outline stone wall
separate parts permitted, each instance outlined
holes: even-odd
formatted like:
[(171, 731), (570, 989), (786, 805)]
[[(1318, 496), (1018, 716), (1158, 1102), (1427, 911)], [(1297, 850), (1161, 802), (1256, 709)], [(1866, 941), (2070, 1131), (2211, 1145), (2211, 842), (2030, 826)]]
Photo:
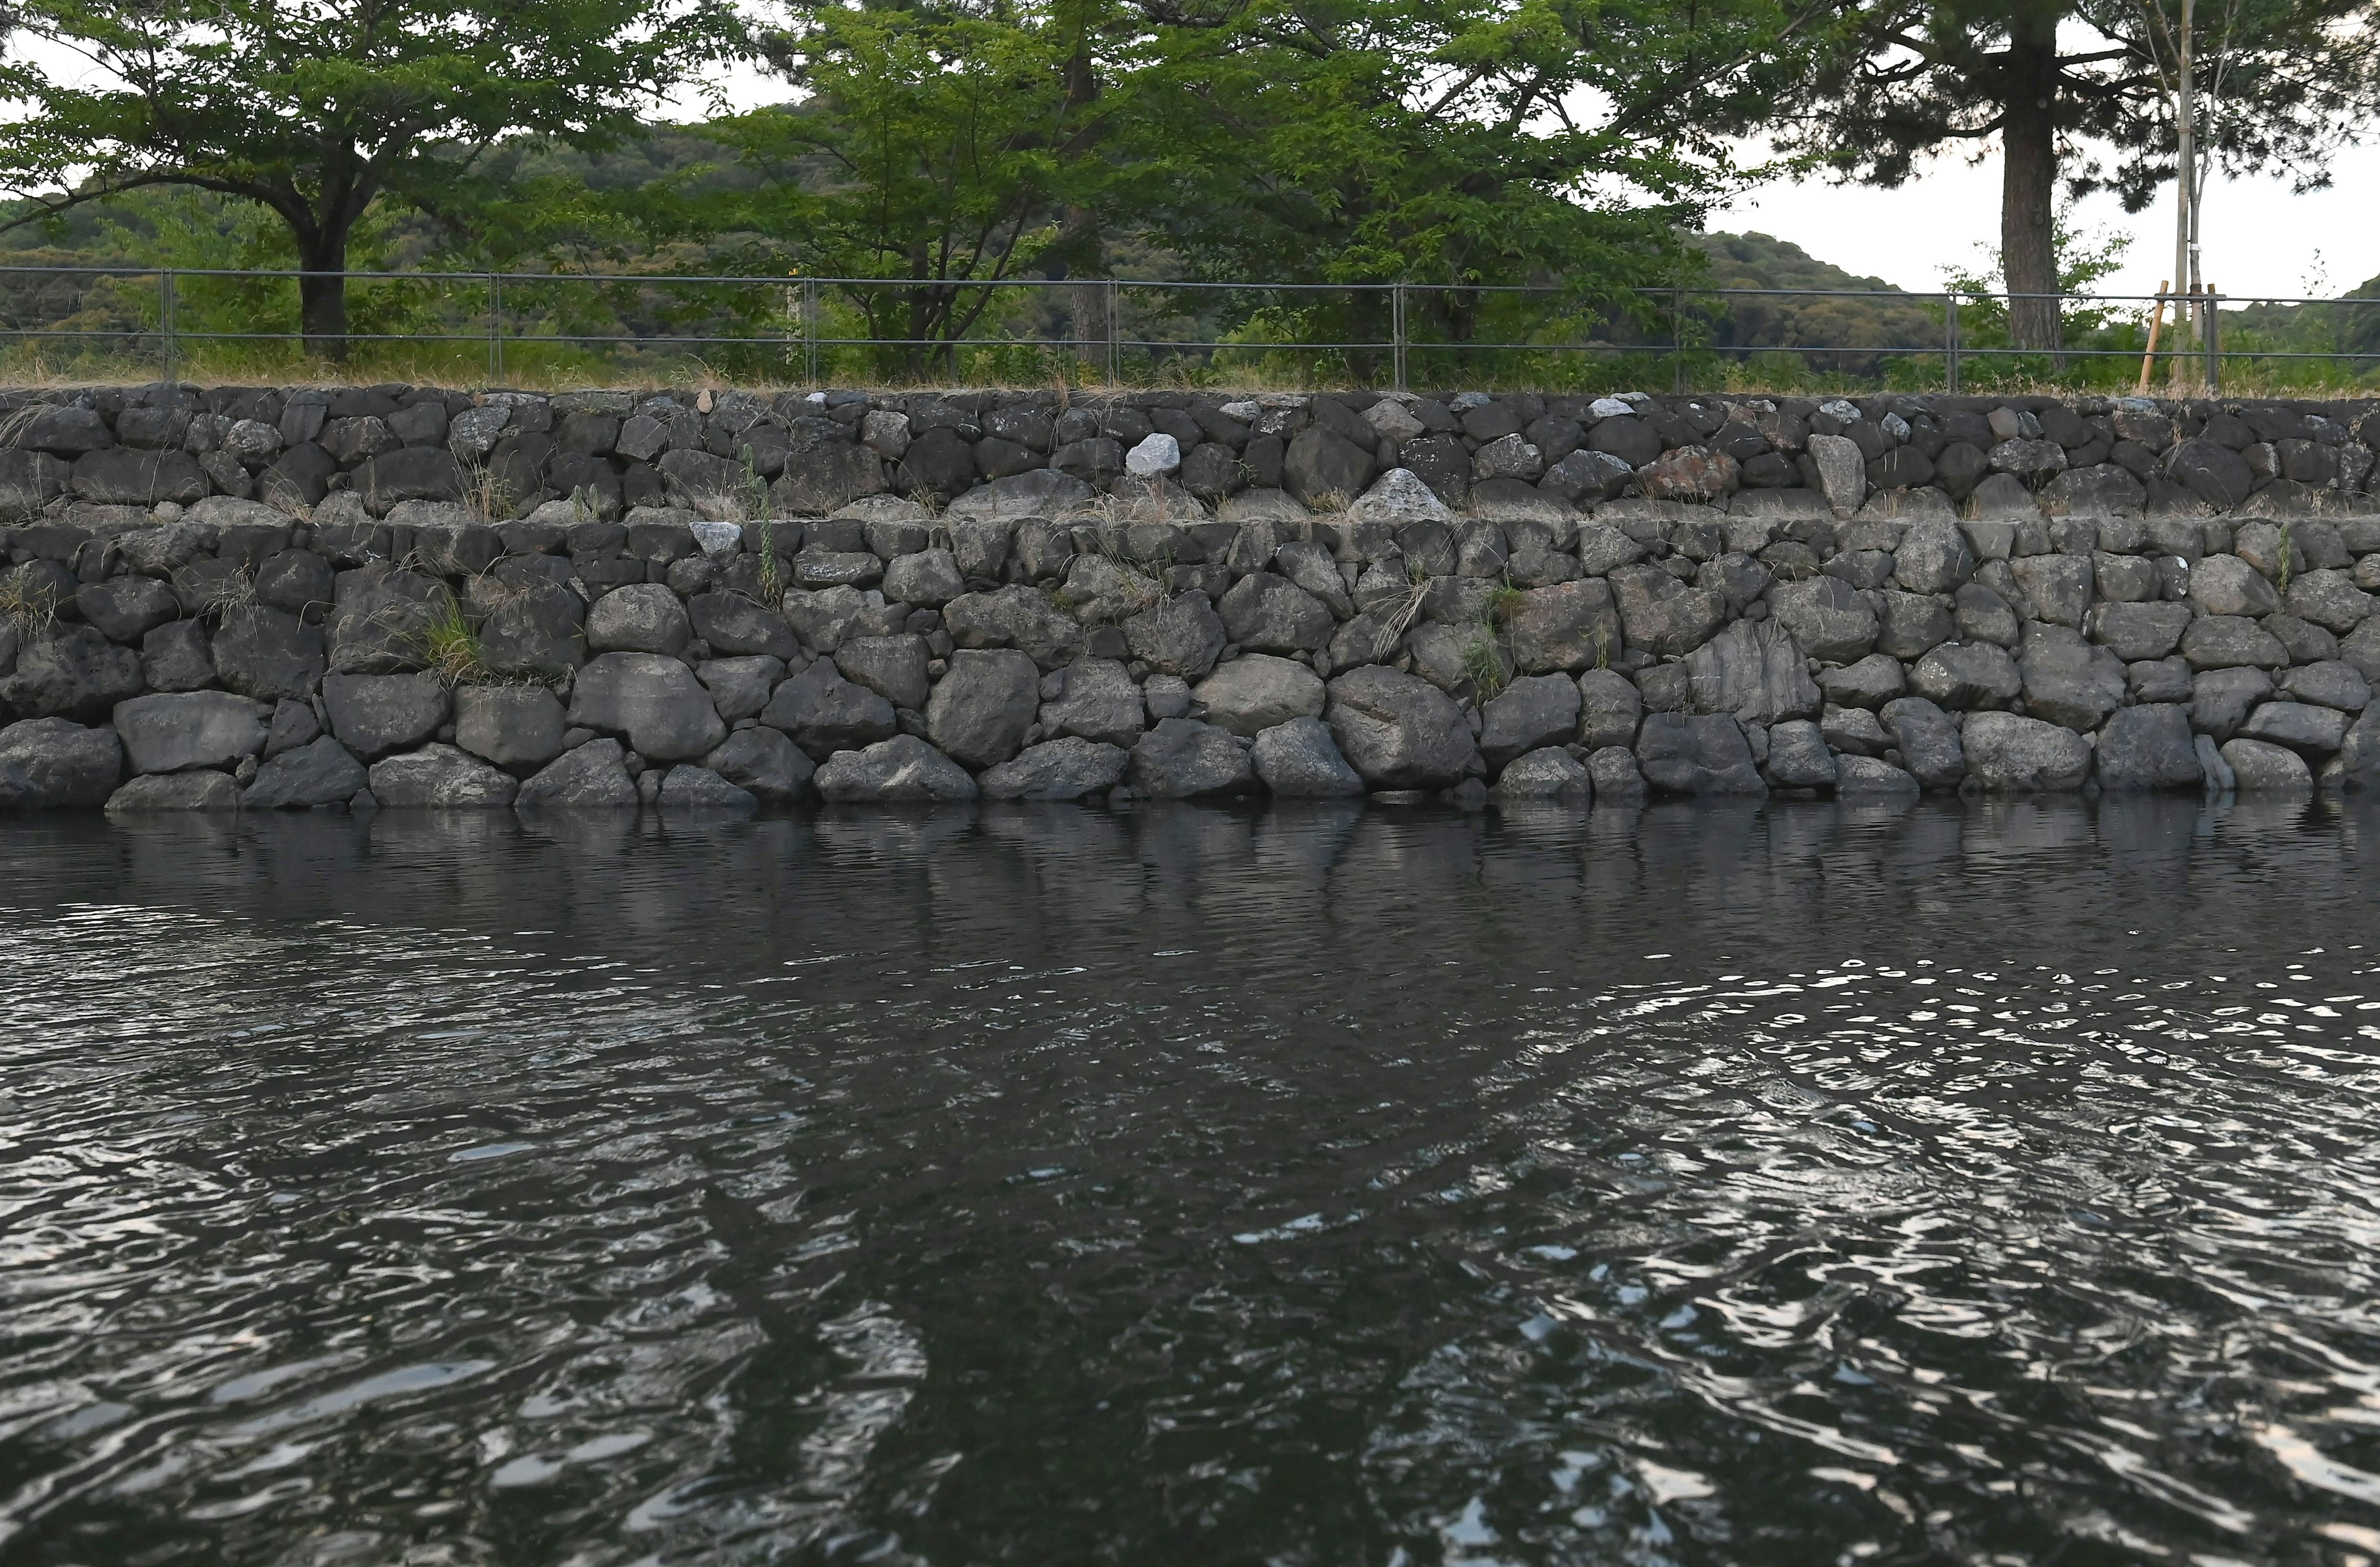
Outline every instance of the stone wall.
[(140, 811), (352, 805), (753, 809), (804, 802), (1269, 794), (1633, 800), (1653, 792), (1910, 797), (1922, 790), (2355, 789), (2378, 781), (2380, 500), (2369, 493), (2380, 418), (2367, 404), (1675, 397), (953, 393), (465, 393), (410, 388), (260, 390), (151, 386), (1, 399), (0, 804)]

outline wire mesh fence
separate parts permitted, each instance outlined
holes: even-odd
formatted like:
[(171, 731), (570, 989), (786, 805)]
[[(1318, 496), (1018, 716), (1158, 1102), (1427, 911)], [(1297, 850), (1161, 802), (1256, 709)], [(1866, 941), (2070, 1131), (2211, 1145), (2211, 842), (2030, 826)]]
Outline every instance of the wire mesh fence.
[[(14, 382), (144, 377), (399, 379), (517, 384), (594, 380), (666, 383), (693, 377), (785, 384), (1070, 383), (1413, 388), (1516, 385), (1574, 389), (1997, 391), (2033, 385), (2192, 394), (2228, 391), (2348, 395), (2380, 388), (2380, 300), (1741, 288), (1689, 285), (1614, 292), (1577, 286), (1208, 283), (1120, 278), (867, 279), (631, 273), (356, 272), (343, 274), (344, 312), (303, 325), (299, 272), (93, 266), (0, 267), (0, 375)], [(2054, 298), (2062, 333), (2056, 352), (2017, 345), (2009, 328), (2012, 299)]]

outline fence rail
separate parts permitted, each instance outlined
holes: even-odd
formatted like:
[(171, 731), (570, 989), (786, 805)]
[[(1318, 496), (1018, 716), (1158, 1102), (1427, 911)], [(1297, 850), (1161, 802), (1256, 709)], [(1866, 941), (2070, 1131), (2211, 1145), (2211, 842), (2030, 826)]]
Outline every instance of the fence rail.
[[(1425, 377), (1453, 385), (1531, 367), (1535, 375), (1592, 379), (1597, 366), (1685, 391), (1745, 376), (1821, 374), (1918, 391), (2006, 374), (2099, 384), (2126, 380), (2162, 390), (2222, 391), (2228, 371), (2286, 372), (2338, 391), (2380, 387), (2380, 299), (1785, 289), (1688, 285), (1628, 291), (1616, 302), (1554, 286), (1192, 282), (1139, 279), (761, 277), (689, 273), (394, 272), (0, 265), (0, 341), (48, 366), (52, 351), (72, 349), (58, 369), (104, 359), (151, 364), (176, 379), (194, 355), (263, 368), (331, 352), (369, 361), (374, 352), (443, 353), (450, 369), (478, 360), (492, 383), (538, 369), (657, 369), (671, 360), (731, 360), (726, 368), (801, 380), (942, 373), (1055, 356), (1088, 379), (1336, 379), (1402, 389)], [(350, 307), (346, 328), (309, 334), (297, 319), (300, 279), (340, 276)], [(2015, 346), (2005, 326), (2012, 303), (2053, 300), (2068, 338), (2056, 351)], [(2178, 317), (2151, 352), (2146, 323), (2169, 307)]]

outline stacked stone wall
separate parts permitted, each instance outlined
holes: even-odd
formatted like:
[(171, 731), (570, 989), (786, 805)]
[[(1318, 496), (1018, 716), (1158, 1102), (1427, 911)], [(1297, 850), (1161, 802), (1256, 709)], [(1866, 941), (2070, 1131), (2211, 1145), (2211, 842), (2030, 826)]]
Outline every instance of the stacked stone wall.
[(1636, 800), (1652, 793), (1908, 797), (1924, 790), (2359, 789), (2379, 782), (2380, 500), (2371, 493), (2380, 416), (2369, 404), (1403, 394), (460, 392), (421, 388), (202, 389), (163, 385), (0, 398), (0, 805), (143, 812), (335, 806), (741, 810), (807, 802), (1269, 795)]

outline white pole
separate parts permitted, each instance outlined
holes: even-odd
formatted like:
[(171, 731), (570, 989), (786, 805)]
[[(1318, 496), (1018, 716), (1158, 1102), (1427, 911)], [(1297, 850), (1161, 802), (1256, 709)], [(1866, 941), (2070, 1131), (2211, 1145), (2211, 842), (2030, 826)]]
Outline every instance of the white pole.
[[(2187, 331), (2197, 289), (2195, 198), (2195, 145), (2193, 64), (2193, 0), (2180, 0), (2177, 103), (2178, 152), (2177, 174), (2178, 208), (2174, 277), (2176, 288), (2185, 296), (2177, 306), (2176, 326), (2186, 330), (2178, 335), (2192, 337)], [(2186, 354), (2178, 354), (2173, 360), (2173, 391), (2180, 392)]]

